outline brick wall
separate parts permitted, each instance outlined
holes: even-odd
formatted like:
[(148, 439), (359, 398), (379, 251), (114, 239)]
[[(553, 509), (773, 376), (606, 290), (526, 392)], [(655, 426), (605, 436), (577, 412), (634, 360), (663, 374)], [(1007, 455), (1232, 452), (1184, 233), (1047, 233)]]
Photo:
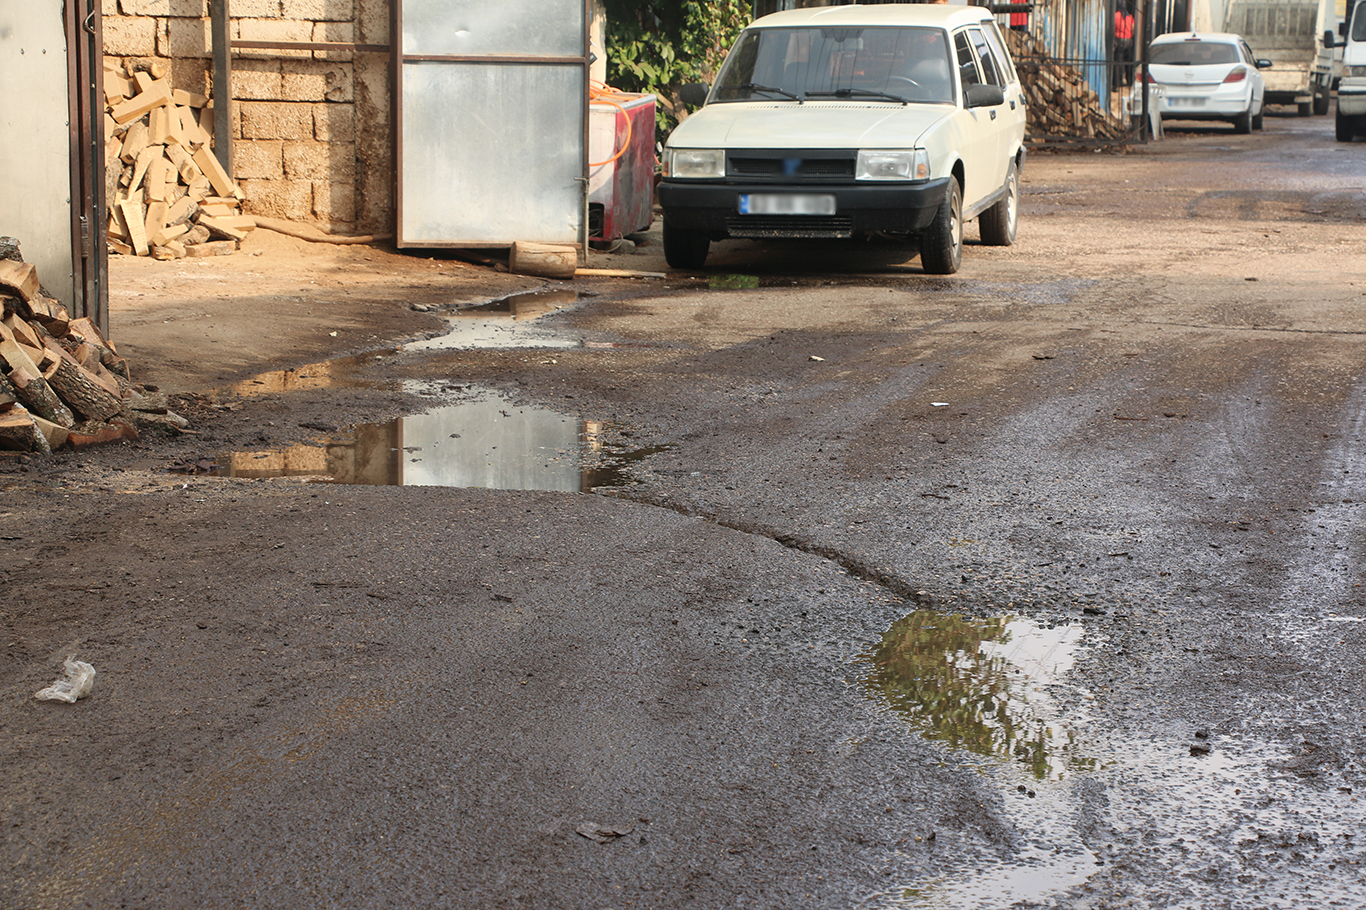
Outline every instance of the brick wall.
[[(317, 224), (328, 231), (369, 233), (393, 231), (393, 204), (389, 58), (387, 54), (245, 49), (233, 53), (232, 103), (233, 176), (246, 196), (243, 208), (247, 213)], [(102, 0), (105, 59), (144, 68), (156, 62), (167, 69), (174, 87), (214, 97), (208, 0)], [(389, 0), (230, 0), (230, 29), (234, 41), (389, 43)]]

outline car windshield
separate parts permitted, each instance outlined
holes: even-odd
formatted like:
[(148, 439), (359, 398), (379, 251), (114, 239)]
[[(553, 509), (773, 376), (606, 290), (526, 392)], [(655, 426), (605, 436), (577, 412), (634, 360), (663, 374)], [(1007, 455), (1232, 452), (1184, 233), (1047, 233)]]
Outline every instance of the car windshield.
[(1352, 41), (1366, 42), (1366, 5), (1358, 4), (1353, 18), (1351, 36)]
[(942, 29), (920, 27), (826, 28), (767, 28), (747, 30), (736, 43), (719, 74), (712, 102), (767, 100), (799, 102), (809, 97), (856, 99), (863, 101), (955, 103), (947, 38)]
[(1154, 65), (1186, 66), (1228, 64), (1239, 62), (1236, 48), (1230, 44), (1186, 40), (1178, 43), (1155, 44), (1150, 47), (1149, 62)]

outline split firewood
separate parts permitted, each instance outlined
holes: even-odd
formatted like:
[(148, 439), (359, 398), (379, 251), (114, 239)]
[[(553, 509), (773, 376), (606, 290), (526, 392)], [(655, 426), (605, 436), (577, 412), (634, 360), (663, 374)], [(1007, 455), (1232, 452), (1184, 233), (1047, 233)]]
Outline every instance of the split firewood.
[(39, 292), (39, 284), (35, 269), (32, 264), (5, 259), (0, 261), (0, 288), (12, 290), (26, 303), (36, 297)]
[(48, 383), (75, 412), (90, 420), (106, 420), (123, 410), (123, 398), (110, 392), (95, 375), (84, 369), (69, 355), (58, 360), (44, 375)]
[(37, 426), (27, 410), (22, 405), (16, 404), (0, 415), (0, 448), (22, 451), (36, 451), (46, 455), (52, 452), (47, 439)]
[(73, 426), (75, 422), (74, 415), (53, 390), (35, 366), (13, 368), (8, 375), (11, 385), (18, 399), (34, 414), (63, 427)]

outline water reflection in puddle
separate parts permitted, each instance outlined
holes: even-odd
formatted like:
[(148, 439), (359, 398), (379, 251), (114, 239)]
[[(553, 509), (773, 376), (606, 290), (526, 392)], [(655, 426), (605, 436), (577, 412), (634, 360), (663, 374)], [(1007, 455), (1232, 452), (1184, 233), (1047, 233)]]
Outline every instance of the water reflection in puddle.
[(608, 451), (604, 441), (607, 425), (539, 407), (514, 405), (502, 396), (490, 395), (382, 424), (360, 424), (337, 438), (275, 451), (233, 453), (220, 460), (220, 475), (247, 478), (314, 477), (323, 481), (348, 484), (468, 487), (491, 489), (587, 492), (597, 487), (624, 485), (627, 466), (660, 450), (654, 447), (635, 451)]
[(231, 391), (243, 397), (324, 389), (383, 389), (392, 384), (378, 378), (368, 378), (363, 375), (366, 367), (379, 360), (394, 356), (395, 351), (382, 351), (341, 357), (300, 367), (261, 374), (235, 384)]
[(442, 336), (405, 345), (404, 349), (411, 352), (476, 348), (501, 348), (530, 346), (545, 348), (564, 348), (580, 346), (579, 339), (564, 336), (534, 324), (542, 317), (574, 304), (581, 297), (577, 291), (551, 291), (512, 295), (483, 305), (461, 309), (449, 318), (449, 331)]
[(1028, 619), (1013, 617), (975, 619), (918, 610), (893, 624), (869, 657), (874, 667), (863, 685), (904, 716), (921, 735), (963, 750), (1022, 764), (1036, 780), (1060, 779), (1076, 769), (1094, 767), (1094, 762), (1080, 755), (1074, 724), (1066, 721), (1052, 691), (1073, 666), (1081, 645), (1082, 628), (1071, 624), (1046, 627)]

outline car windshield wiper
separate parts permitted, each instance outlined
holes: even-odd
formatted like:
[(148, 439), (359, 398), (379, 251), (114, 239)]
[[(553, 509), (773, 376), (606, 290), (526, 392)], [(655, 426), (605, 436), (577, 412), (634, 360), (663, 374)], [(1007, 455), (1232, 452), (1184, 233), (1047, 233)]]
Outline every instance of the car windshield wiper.
[(760, 92), (778, 94), (801, 103), (803, 99), (797, 95), (781, 88), (750, 83), (745, 83), (738, 86), (740, 90), (755, 92)]
[(806, 92), (806, 97), (833, 97), (837, 98), (866, 97), (880, 98), (898, 102), (904, 105), (910, 103), (907, 98), (897, 95), (874, 90), (844, 88), (831, 91), (810, 91)]

